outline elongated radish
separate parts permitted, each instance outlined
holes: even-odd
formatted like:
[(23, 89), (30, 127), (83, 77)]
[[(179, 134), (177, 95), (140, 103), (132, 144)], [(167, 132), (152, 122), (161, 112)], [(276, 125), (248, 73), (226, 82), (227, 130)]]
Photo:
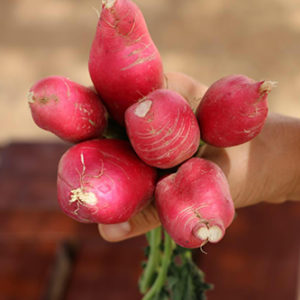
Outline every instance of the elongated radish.
[(160, 55), (151, 38), (146, 25), (143, 15), (137, 6), (131, 0), (102, 0), (102, 10), (94, 40), (90, 51), (89, 64), (89, 69), (90, 75), (96, 89), (101, 96), (113, 118), (120, 123), (124, 124), (124, 113), (126, 108), (155, 89), (162, 87), (164, 78), (162, 64)]
[(103, 139), (101, 140), (92, 140), (80, 143), (69, 149), (62, 157), (59, 163), (57, 184), (59, 204), (65, 213), (76, 220), (82, 222), (106, 223), (107, 224), (124, 222), (148, 204), (152, 197), (154, 192), (156, 177), (156, 173), (155, 169), (143, 163), (136, 155), (127, 141), (111, 139), (107, 140)]
[(234, 214), (234, 207), (226, 177), (217, 165), (207, 160), (199, 158), (192, 158), (179, 167), (177, 173), (172, 174), (160, 180), (157, 185), (155, 195), (156, 205), (162, 224), (167, 231), (177, 244), (187, 248), (194, 248), (203, 246), (207, 242), (216, 243), (224, 237), (225, 230), (233, 220)]
[(255, 81), (243, 75), (231, 75), (223, 78), (215, 82), (206, 92), (197, 109), (196, 113), (199, 123), (203, 140), (212, 145), (220, 147), (228, 147), (244, 143), (252, 139), (259, 134), (262, 129), (266, 119), (268, 112), (267, 96), (274, 85), (274, 82), (268, 81)]
[(90, 88), (85, 87), (64, 77), (58, 76), (52, 76), (43, 79), (34, 84), (31, 88), (28, 94), (28, 101), (30, 106), (33, 119), (38, 126), (55, 134), (65, 140), (72, 142), (76, 142), (101, 136), (107, 125), (107, 113), (105, 108), (97, 94)]
[(148, 164), (160, 168), (171, 168), (181, 163), (191, 157), (198, 150), (200, 139), (200, 133), (197, 120), (191, 108), (184, 98), (175, 92), (164, 89), (160, 89), (151, 93), (142, 100), (134, 104), (127, 109), (125, 115), (125, 120), (127, 132), (131, 143), (135, 151), (142, 160)]

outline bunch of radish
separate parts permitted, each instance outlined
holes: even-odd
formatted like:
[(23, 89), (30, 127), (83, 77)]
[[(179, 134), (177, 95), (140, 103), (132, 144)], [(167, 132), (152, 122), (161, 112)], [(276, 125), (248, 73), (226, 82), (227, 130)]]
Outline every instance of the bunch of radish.
[[(207, 242), (215, 243), (221, 240), (234, 217), (234, 207), (226, 177), (216, 164), (197, 156), (201, 141), (217, 147), (227, 147), (242, 144), (256, 137), (262, 129), (268, 113), (267, 97), (274, 83), (268, 81), (255, 81), (243, 75), (226, 76), (212, 84), (203, 97), (195, 114), (185, 98), (175, 92), (165, 88), (162, 62), (158, 51), (151, 38), (141, 11), (131, 0), (102, 0), (102, 9), (95, 37), (91, 48), (88, 66), (94, 88), (86, 87), (60, 76), (52, 76), (39, 81), (31, 87), (28, 97), (33, 119), (38, 126), (55, 134), (64, 140), (75, 143), (61, 158), (58, 168), (57, 188), (59, 204), (65, 213), (79, 222), (113, 224), (127, 221), (153, 201), (165, 231), (164, 237), (165, 248), (176, 254), (174, 241), (183, 248), (200, 248)], [(171, 267), (170, 254), (161, 272), (156, 273), (147, 266), (141, 281), (141, 291), (146, 294), (144, 299), (156, 299), (158, 292), (162, 300), (164, 289), (156, 281), (164, 282), (161, 277), (167, 278), (166, 268)], [(110, 138), (112, 120), (125, 128), (126, 134), (124, 139)], [(152, 253), (162, 253), (154, 242), (161, 233), (156, 229), (150, 235), (149, 241)], [(168, 175), (160, 178), (160, 169), (167, 169)], [(168, 294), (165, 299), (169, 299), (172, 295)]]

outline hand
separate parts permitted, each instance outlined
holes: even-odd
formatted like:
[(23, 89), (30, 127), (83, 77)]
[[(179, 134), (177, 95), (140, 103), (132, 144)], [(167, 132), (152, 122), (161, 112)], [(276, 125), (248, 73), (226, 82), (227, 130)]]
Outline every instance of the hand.
[[(300, 200), (300, 120), (298, 119), (274, 114), (270, 114), (262, 131), (256, 138), (249, 142), (238, 146), (227, 148), (217, 148), (207, 145), (201, 148), (199, 156), (215, 162), (222, 168), (228, 179), (233, 200), (236, 208), (263, 202), (280, 203), (289, 200)], [(148, 207), (125, 223), (109, 225), (99, 224), (99, 231), (102, 237), (109, 241), (119, 241), (143, 234), (160, 225), (159, 219), (153, 202)], [(168, 73), (166, 76), (166, 87), (179, 93), (187, 99), (194, 111), (206, 90), (205, 86), (191, 78), (183, 74), (177, 73)]]

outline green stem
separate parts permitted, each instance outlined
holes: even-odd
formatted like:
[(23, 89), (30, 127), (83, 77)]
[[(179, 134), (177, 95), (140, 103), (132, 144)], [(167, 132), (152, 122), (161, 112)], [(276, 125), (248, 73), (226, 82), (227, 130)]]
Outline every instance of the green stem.
[(162, 232), (161, 227), (157, 227), (159, 228), (154, 229), (149, 233), (148, 238), (150, 249), (149, 257), (142, 277), (140, 283), (140, 289), (141, 293), (145, 294), (150, 287), (152, 283), (153, 278), (159, 263), (160, 259), (160, 252), (161, 236)]
[(156, 294), (160, 292), (164, 285), (167, 277), (168, 268), (171, 262), (171, 260), (173, 249), (173, 242), (169, 235), (165, 232), (164, 233), (164, 252), (163, 254), (161, 267), (159, 271), (158, 275), (154, 283), (151, 288), (148, 292), (143, 298), (142, 300), (150, 300)]
[(187, 249), (182, 254), (181, 256), (184, 261), (192, 261), (192, 251)]
[(201, 138), (200, 142), (200, 145), (199, 146), (201, 147), (205, 145), (206, 145), (206, 141), (205, 143)]

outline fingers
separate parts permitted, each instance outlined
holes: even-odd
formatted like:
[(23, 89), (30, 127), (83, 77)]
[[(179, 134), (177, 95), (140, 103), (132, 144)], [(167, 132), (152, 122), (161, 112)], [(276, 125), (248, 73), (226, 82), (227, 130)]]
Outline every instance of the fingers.
[[(105, 240), (112, 242), (120, 241), (140, 235), (141, 235), (151, 230), (160, 225), (158, 214), (152, 203), (150, 205), (127, 222), (116, 224), (99, 224), (98, 227), (100, 234)], [(170, 72), (166, 74), (165, 87), (166, 88), (173, 90), (180, 94), (187, 100), (194, 111), (195, 111), (200, 101), (207, 89), (207, 87), (194, 79), (182, 73), (176, 72)]]
[(159, 218), (155, 207), (151, 204), (139, 213), (132, 218), (127, 222), (116, 224), (99, 224), (98, 227), (101, 236), (106, 240), (111, 242), (115, 242), (120, 241), (140, 235), (141, 235), (151, 230), (160, 225)]
[(207, 159), (217, 164), (222, 170), (226, 176), (230, 187), (230, 191), (236, 208), (245, 206), (249, 205), (249, 201), (252, 200), (252, 196), (254, 192), (247, 194), (245, 194), (245, 183), (249, 181), (249, 178), (247, 181), (247, 173), (249, 157), (249, 143), (237, 146), (226, 148), (221, 148), (215, 147), (208, 145), (201, 147), (199, 152), (196, 156), (201, 156), (202, 158)]
[(203, 84), (197, 81), (191, 77), (185, 74), (177, 72), (168, 72), (167, 74), (166, 72), (165, 88), (171, 89), (171, 90), (175, 91), (180, 94), (187, 100), (194, 111), (195, 111), (200, 101), (207, 89), (207, 87)]
[[(214, 162), (219, 165), (224, 172), (228, 180), (232, 197), (236, 208), (243, 207), (256, 204), (260, 202), (279, 203), (293, 199), (299, 199), (300, 191), (298, 178), (298, 185), (296, 184), (297, 180), (294, 174), (300, 169), (300, 164), (298, 164), (300, 139), (298, 139), (300, 126), (300, 121), (289, 117), (285, 117), (270, 113), (260, 134), (252, 140), (246, 143), (232, 147), (224, 148), (217, 148), (208, 145), (200, 149), (199, 155)], [(297, 193), (294, 186), (298, 186), (298, 191)]]

